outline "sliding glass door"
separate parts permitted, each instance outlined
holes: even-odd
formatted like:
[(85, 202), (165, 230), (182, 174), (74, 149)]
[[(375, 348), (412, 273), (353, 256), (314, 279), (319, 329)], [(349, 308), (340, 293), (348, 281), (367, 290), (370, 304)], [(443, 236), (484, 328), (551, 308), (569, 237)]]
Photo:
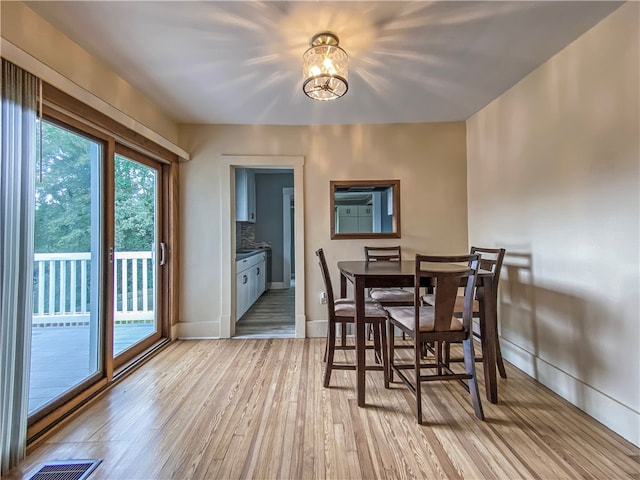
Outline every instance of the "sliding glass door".
[(159, 268), (164, 262), (165, 255), (164, 244), (159, 240), (161, 228), (161, 166), (152, 160), (118, 145), (116, 149), (114, 174), (115, 182), (114, 208), (115, 226), (115, 248), (113, 254), (114, 282), (114, 292), (113, 353), (117, 366), (126, 361), (160, 338), (160, 303), (158, 299), (160, 283)]
[(174, 292), (177, 270), (170, 262), (163, 242), (170, 238), (176, 246), (177, 155), (49, 85), (43, 83), (41, 117), (37, 122), (37, 142), (35, 205), (35, 238), (30, 375), (27, 436), (31, 441), (83, 404), (169, 341), (170, 322), (177, 314)]
[(29, 410), (30, 414), (43, 409), (79, 388), (94, 377), (101, 376), (104, 368), (102, 360), (103, 324), (101, 289), (102, 279), (103, 211), (101, 205), (104, 146), (103, 142), (49, 121), (43, 121), (41, 127), (41, 155), (36, 167), (34, 290), (34, 308), (32, 320), (32, 335)]
[(34, 285), (29, 408), (30, 422), (42, 418), (89, 388), (95, 389), (117, 375), (121, 367), (161, 339), (163, 311), (160, 293), (168, 287), (161, 274), (165, 258), (164, 245), (161, 241), (163, 202), (163, 165), (139, 153), (120, 145), (88, 127), (68, 124), (52, 117), (42, 121), (40, 150), (36, 168)]

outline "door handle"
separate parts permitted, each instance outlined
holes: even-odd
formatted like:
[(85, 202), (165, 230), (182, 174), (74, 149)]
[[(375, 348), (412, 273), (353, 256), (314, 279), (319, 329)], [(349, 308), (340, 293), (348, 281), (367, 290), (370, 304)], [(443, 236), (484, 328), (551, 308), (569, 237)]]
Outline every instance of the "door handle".
[(161, 255), (160, 262), (160, 266), (161, 266), (165, 265), (166, 261), (165, 252), (166, 254), (166, 246), (164, 242), (160, 242), (160, 251)]

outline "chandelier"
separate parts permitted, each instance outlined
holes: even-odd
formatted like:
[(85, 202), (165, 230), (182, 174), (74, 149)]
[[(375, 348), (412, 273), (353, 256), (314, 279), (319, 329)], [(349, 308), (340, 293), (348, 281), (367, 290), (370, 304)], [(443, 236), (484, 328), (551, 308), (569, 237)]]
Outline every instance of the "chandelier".
[(348, 54), (338, 46), (339, 41), (337, 36), (329, 32), (323, 32), (315, 35), (311, 38), (310, 47), (303, 55), (303, 90), (306, 95), (314, 100), (325, 101), (337, 99), (345, 94), (348, 89)]

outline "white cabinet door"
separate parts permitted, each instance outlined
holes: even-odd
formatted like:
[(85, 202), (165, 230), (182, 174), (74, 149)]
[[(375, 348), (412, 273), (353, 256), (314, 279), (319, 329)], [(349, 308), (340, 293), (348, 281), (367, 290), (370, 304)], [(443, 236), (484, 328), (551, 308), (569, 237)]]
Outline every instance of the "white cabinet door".
[(266, 263), (264, 260), (256, 266), (256, 292), (257, 296), (256, 299), (260, 297), (264, 293), (266, 289)]
[(361, 217), (372, 216), (372, 207), (369, 205), (360, 205), (362, 206), (358, 206), (358, 215)]
[(236, 321), (242, 317), (265, 291), (266, 283), (266, 254), (262, 252), (258, 254), (250, 256), (242, 260), (237, 261), (236, 266)]
[(256, 219), (256, 197), (255, 178), (255, 173), (251, 170), (247, 170), (247, 221), (255, 223)]
[(353, 217), (358, 216), (358, 207), (357, 205), (355, 206), (338, 206), (337, 209), (337, 215), (340, 217)]
[(236, 275), (236, 295), (237, 299), (236, 304), (236, 321), (241, 318), (251, 305), (249, 298), (250, 290), (248, 270), (247, 270)]
[(236, 221), (255, 222), (256, 217), (255, 213), (256, 209), (255, 190), (255, 176), (253, 171), (249, 169), (235, 169), (235, 194), (236, 216)]
[(250, 292), (249, 296), (250, 300), (250, 305), (253, 305), (265, 291), (266, 284), (265, 267), (265, 262), (264, 257), (260, 262), (251, 268), (249, 272), (249, 286)]
[(357, 231), (361, 233), (369, 233), (373, 231), (372, 228), (373, 223), (372, 220), (373, 220), (371, 216), (362, 216), (358, 217), (358, 227)]
[(354, 233), (359, 231), (358, 222), (359, 217), (355, 216), (349, 216), (345, 217), (338, 217), (337, 221), (336, 232), (339, 233)]

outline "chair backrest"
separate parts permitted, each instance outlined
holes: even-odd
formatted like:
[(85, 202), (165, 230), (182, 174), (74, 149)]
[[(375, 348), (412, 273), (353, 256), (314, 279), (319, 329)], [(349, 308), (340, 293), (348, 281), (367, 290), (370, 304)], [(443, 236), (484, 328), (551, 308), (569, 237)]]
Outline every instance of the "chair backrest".
[(418, 255), (415, 260), (415, 280), (414, 284), (415, 294), (414, 303), (416, 323), (415, 328), (419, 331), (420, 288), (424, 283), (424, 279), (429, 278), (431, 283), (435, 288), (434, 319), (434, 332), (445, 332), (450, 331), (454, 309), (459, 288), (466, 278), (463, 318), (463, 324), (466, 331), (470, 332), (477, 273), (479, 266), (480, 254), (446, 256)]
[(325, 287), (327, 298), (327, 306), (330, 318), (331, 319), (335, 312), (334, 307), (334, 297), (332, 284), (323, 249), (321, 248), (315, 252), (317, 257)]
[(493, 272), (493, 292), (497, 295), (500, 274), (506, 250), (503, 248), (488, 248), (472, 246), (470, 250), (470, 254), (480, 254), (480, 259), (479, 268), (485, 270), (489, 270)]
[(401, 246), (389, 247), (378, 247), (364, 246), (365, 257), (366, 261), (401, 261)]

